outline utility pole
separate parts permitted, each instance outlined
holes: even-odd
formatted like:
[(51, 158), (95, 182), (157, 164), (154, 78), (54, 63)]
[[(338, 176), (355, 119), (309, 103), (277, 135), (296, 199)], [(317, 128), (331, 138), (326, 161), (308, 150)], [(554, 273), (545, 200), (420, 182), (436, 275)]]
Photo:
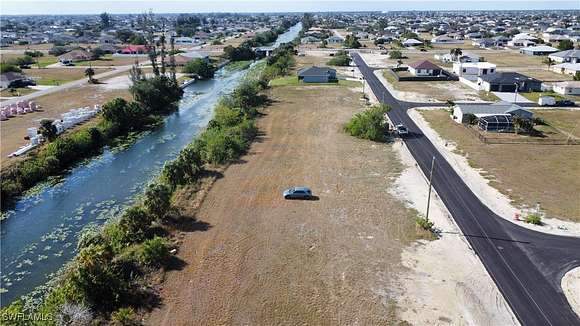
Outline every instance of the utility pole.
[(430, 202), (432, 183), (432, 179), (434, 170), (435, 156), (433, 156), (432, 161), (431, 167), (429, 180), (428, 197), (426, 212), (425, 216), (427, 221), (429, 220), (429, 212)]

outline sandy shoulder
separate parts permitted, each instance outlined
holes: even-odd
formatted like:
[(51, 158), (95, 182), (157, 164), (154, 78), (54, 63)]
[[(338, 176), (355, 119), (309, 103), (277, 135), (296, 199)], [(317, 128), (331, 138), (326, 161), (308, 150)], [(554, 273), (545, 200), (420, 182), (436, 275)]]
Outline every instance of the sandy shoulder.
[[(397, 300), (400, 306), (406, 308), (400, 312), (403, 319), (417, 325), (436, 325), (444, 323), (455, 325), (517, 325), (518, 322), (499, 290), (465, 239), (442, 202), (434, 190), (430, 210), (430, 218), (441, 232), (441, 237), (433, 241), (420, 241), (404, 250), (402, 257), (403, 264), (408, 271), (400, 275), (400, 296)], [(410, 153), (402, 143), (398, 143), (393, 146), (406, 167), (391, 189), (391, 193), (401, 199), (420, 212), (424, 213), (427, 201), (427, 184), (424, 176), (416, 165)]]
[(565, 295), (568, 301), (572, 308), (579, 317), (580, 315), (580, 267), (571, 270), (565, 274), (562, 280), (561, 285)]

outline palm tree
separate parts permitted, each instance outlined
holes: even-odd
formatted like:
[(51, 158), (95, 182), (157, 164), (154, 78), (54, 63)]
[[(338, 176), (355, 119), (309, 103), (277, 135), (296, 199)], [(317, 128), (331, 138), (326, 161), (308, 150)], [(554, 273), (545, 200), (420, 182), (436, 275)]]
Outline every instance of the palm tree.
[(84, 73), (88, 78), (89, 83), (94, 83), (93, 77), (95, 74), (95, 72), (93, 68), (91, 67), (88, 68), (84, 70), (86, 71)]
[(462, 49), (460, 48), (454, 48), (450, 50), (450, 54), (453, 58), (455, 62), (462, 54)]

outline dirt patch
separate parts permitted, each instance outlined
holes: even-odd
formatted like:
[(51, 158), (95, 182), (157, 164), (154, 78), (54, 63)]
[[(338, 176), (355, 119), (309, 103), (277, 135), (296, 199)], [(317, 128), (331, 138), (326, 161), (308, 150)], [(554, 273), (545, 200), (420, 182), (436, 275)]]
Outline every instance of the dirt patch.
[[(577, 191), (580, 187), (580, 166), (577, 161), (580, 156), (580, 146), (572, 145), (483, 144), (465, 127), (452, 121), (448, 112), (441, 110), (410, 110), (409, 114), (426, 135), (447, 159), (476, 195), (497, 214), (512, 221), (516, 212), (522, 213), (535, 207), (539, 201), (542, 212), (546, 213), (543, 226), (535, 226), (521, 222), (516, 223), (542, 232), (570, 235), (580, 235), (580, 223), (580, 212)], [(580, 112), (575, 117), (580, 119)]]
[[(400, 258), (402, 248), (417, 238), (414, 222), (415, 213), (387, 192), (400, 170), (400, 165), (390, 145), (359, 140), (345, 135), (341, 130), (342, 126), (359, 108), (356, 97), (344, 87), (276, 87), (269, 96), (275, 101), (258, 123), (263, 134), (238, 164), (231, 165), (215, 183), (195, 216), (210, 228), (204, 232), (185, 232), (178, 256), (185, 264), (183, 270), (169, 272), (161, 290), (162, 306), (154, 311), (146, 322), (151, 325), (214, 324), (247, 324), (264, 325), (287, 324), (387, 324), (397, 321), (394, 276), (401, 271)], [(281, 195), (282, 190), (293, 185), (309, 185), (320, 199), (313, 201), (285, 201)]]

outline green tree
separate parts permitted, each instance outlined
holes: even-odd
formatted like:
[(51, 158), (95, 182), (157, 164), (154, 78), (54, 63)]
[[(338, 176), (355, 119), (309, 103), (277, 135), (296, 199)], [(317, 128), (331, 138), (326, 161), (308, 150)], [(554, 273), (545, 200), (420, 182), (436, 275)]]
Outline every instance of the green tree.
[(573, 80), (576, 81), (580, 81), (580, 71), (577, 71), (573, 77)]
[(328, 63), (329, 65), (340, 66), (346, 66), (350, 65), (351, 60), (346, 51), (339, 51), (339, 52), (335, 54), (335, 55)]
[(182, 72), (189, 74), (194, 74), (198, 75), (202, 79), (210, 79), (214, 77), (215, 72), (216, 68), (210, 63), (202, 59), (198, 58), (190, 61), (184, 66)]
[(130, 103), (122, 98), (116, 98), (104, 104), (102, 108), (102, 115), (105, 120), (114, 124), (121, 130), (132, 130), (139, 125), (144, 115), (142, 108), (136, 103), (132, 102)]
[(45, 139), (49, 141), (53, 141), (57, 136), (57, 130), (56, 126), (53, 125), (53, 120), (48, 119), (44, 119), (40, 121), (40, 126), (39, 130), (41, 134)]
[(345, 40), (344, 43), (344, 47), (347, 48), (352, 48), (354, 49), (359, 48), (362, 46), (357, 37), (353, 35), (347, 35)]
[(574, 43), (573, 41), (569, 39), (565, 39), (560, 41), (557, 47), (560, 51), (562, 51), (574, 49)]
[(456, 61), (458, 60), (458, 59), (462, 54), (463, 53), (461, 48), (454, 48), (450, 50), (450, 54), (455, 62)]
[(101, 26), (104, 29), (109, 28), (111, 25), (111, 19), (110, 15), (106, 12), (104, 12), (100, 14)]
[(35, 63), (35, 61), (33, 57), (26, 55), (25, 56), (19, 57), (18, 57), (10, 62), (20, 67), (21, 68), (26, 67), (34, 63)]
[(389, 58), (392, 59), (402, 59), (403, 57), (402, 52), (398, 50), (392, 50), (388, 52), (389, 54)]
[(13, 72), (21, 73), (22, 71), (19, 67), (13, 64), (9, 63), (0, 63), (0, 73)]

